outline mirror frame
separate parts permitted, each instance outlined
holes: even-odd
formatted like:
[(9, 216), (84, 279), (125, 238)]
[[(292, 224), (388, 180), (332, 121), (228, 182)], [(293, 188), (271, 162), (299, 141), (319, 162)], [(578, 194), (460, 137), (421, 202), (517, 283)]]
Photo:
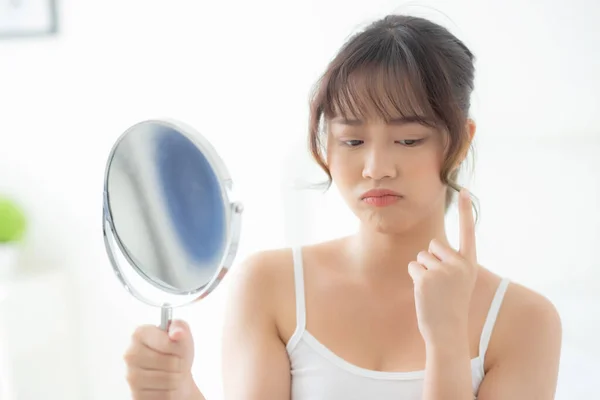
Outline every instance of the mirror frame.
[[(239, 247), (241, 232), (241, 215), (243, 211), (243, 204), (236, 199), (230, 174), (223, 161), (208, 140), (191, 127), (181, 122), (170, 119), (150, 119), (135, 124), (122, 133), (112, 147), (107, 160), (104, 175), (103, 200), (103, 237), (106, 251), (114, 272), (127, 291), (139, 300), (149, 305), (160, 307), (176, 307), (191, 303), (205, 297), (215, 289), (231, 268)], [(118, 146), (128, 133), (145, 125), (157, 125), (157, 124), (174, 130), (182, 134), (198, 148), (206, 158), (218, 180), (225, 209), (227, 231), (226, 236), (228, 240), (219, 267), (208, 283), (191, 291), (179, 291), (168, 288), (156, 282), (145, 274), (129, 256), (116, 231), (110, 208), (110, 199), (108, 191), (108, 179), (111, 164)], [(115, 249), (112, 242), (114, 242), (135, 272), (153, 287), (171, 295), (186, 297), (177, 302), (157, 302), (148, 298), (135, 289), (124, 275), (115, 255)]]

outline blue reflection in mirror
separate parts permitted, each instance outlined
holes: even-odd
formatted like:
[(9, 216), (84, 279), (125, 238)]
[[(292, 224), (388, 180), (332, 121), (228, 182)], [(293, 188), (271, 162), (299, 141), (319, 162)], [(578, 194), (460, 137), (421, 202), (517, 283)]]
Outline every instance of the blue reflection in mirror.
[(211, 265), (221, 260), (226, 242), (226, 216), (222, 194), (218, 179), (206, 157), (191, 140), (168, 127), (161, 127), (155, 134), (158, 179), (161, 184), (171, 222), (182, 246), (190, 258), (199, 263)]

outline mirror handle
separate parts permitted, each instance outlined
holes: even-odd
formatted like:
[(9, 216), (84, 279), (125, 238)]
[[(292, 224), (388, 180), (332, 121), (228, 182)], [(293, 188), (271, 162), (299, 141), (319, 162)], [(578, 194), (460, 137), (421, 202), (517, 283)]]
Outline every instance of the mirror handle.
[(171, 322), (172, 318), (172, 308), (168, 306), (163, 306), (161, 309), (161, 322), (160, 326), (161, 330), (166, 331), (167, 331)]

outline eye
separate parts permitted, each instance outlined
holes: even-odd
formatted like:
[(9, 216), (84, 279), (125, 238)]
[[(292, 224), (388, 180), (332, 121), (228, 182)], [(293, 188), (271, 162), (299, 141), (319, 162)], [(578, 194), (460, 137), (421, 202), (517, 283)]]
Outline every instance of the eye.
[(425, 139), (406, 139), (408, 140), (404, 140), (396, 141), (399, 143), (405, 146), (410, 147), (414, 147), (422, 142)]
[(350, 147), (355, 147), (360, 145), (364, 143), (364, 141), (360, 140), (348, 140), (343, 142)]

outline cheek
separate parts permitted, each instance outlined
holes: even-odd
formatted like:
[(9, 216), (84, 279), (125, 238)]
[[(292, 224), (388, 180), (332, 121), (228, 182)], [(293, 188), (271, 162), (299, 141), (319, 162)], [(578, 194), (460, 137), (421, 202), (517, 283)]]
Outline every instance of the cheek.
[(344, 155), (332, 150), (328, 151), (328, 165), (332, 178), (340, 188), (357, 180), (357, 166), (359, 170), (358, 178), (360, 178), (360, 166), (355, 157), (344, 156)]
[(425, 181), (430, 182), (438, 180), (439, 182), (439, 174), (441, 169), (441, 165), (436, 159), (424, 157), (417, 162), (412, 163), (406, 166), (406, 176), (414, 177), (419, 181)]
[(405, 177), (409, 177), (417, 190), (425, 196), (431, 196), (438, 192), (444, 192), (444, 186), (440, 178), (440, 173), (443, 160), (441, 155), (431, 152), (425, 152), (420, 155), (419, 159), (405, 165), (404, 174)]

